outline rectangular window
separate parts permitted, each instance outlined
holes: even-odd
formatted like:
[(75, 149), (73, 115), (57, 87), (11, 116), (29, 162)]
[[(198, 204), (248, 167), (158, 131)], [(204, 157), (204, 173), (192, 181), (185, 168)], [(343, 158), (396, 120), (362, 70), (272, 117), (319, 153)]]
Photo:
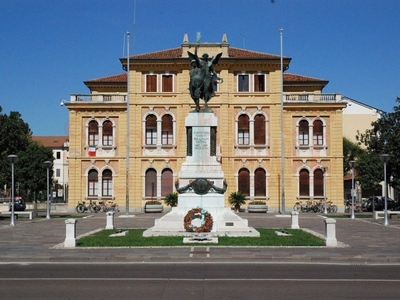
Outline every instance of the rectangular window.
[(265, 76), (264, 74), (258, 75), (260, 74), (255, 74), (254, 77), (254, 92), (265, 92)]
[(162, 75), (162, 92), (173, 92), (173, 76), (171, 75)]
[(61, 159), (61, 153), (62, 152), (58, 151), (56, 153), (56, 159)]
[(56, 177), (60, 177), (61, 173), (61, 170), (60, 169), (56, 169)]
[(156, 145), (157, 143), (157, 133), (156, 129), (146, 129), (146, 144), (149, 145)]
[(162, 131), (162, 144), (165, 145), (172, 145), (173, 143), (173, 135), (171, 131)]
[(103, 177), (103, 188), (102, 195), (105, 196), (112, 196), (112, 179), (104, 179)]
[(238, 144), (241, 145), (249, 145), (250, 143), (249, 135), (249, 131), (242, 130), (238, 130)]
[(99, 137), (98, 133), (89, 133), (89, 145), (94, 146), (94, 145), (98, 145)]
[(146, 75), (146, 92), (157, 92), (157, 75), (156, 75), (150, 74), (152, 75)]
[(308, 132), (300, 132), (299, 137), (299, 145), (309, 145), (309, 139)]
[(98, 182), (96, 181), (97, 182), (91, 181), (89, 181), (88, 194), (90, 196), (98, 196)]
[(245, 75), (238, 75), (238, 92), (248, 92), (249, 90), (249, 75), (243, 74)]

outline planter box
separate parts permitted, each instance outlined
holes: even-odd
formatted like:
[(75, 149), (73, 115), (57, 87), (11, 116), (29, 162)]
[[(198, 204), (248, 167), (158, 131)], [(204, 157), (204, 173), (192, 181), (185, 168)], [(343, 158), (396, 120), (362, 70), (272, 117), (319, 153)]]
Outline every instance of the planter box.
[(153, 204), (149, 205), (145, 204), (144, 208), (144, 212), (147, 213), (159, 213), (163, 212), (163, 205), (161, 204)]
[(260, 213), (267, 213), (268, 211), (268, 207), (267, 205), (263, 205), (249, 204), (248, 207), (248, 212), (251, 213), (249, 212)]

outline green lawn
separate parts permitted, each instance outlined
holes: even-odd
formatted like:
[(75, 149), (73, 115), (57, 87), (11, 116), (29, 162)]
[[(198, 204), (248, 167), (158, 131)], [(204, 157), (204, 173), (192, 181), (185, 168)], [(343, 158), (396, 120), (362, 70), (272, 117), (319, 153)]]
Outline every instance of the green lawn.
[[(183, 236), (173, 236), (143, 237), (144, 229), (125, 229), (129, 231), (126, 236), (118, 237), (108, 237), (112, 234), (122, 230), (103, 230), (92, 235), (84, 237), (78, 240), (77, 247), (141, 247), (178, 246), (205, 245), (203, 244), (183, 244)], [(267, 229), (257, 228), (260, 233), (260, 237), (218, 237), (218, 244), (207, 244), (215, 246), (325, 246), (324, 240), (300, 229), (283, 229), (292, 235), (288, 236), (280, 236), (276, 235), (275, 231), (282, 231), (282, 229)]]

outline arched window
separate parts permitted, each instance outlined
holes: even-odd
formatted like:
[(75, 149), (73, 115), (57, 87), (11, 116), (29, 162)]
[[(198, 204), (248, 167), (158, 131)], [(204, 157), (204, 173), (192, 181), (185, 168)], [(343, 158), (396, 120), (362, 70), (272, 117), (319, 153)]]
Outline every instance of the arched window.
[(162, 144), (165, 145), (172, 145), (173, 143), (173, 121), (172, 116), (167, 114), (162, 117)]
[(314, 172), (314, 196), (324, 196), (324, 181), (323, 177), (324, 175), (322, 170), (320, 169), (316, 169)]
[(238, 135), (237, 137), (239, 146), (240, 145), (249, 145), (250, 141), (249, 140), (249, 117), (246, 115), (243, 114), (239, 116), (238, 121)]
[(112, 122), (108, 120), (106, 120), (103, 124), (103, 133), (102, 131), (103, 137), (103, 146), (112, 146), (113, 144), (113, 129)]
[(146, 171), (145, 178), (145, 196), (146, 198), (150, 198), (152, 199), (157, 197), (157, 174), (155, 169), (149, 169)]
[(247, 196), (251, 195), (250, 194), (250, 175), (248, 170), (243, 168), (239, 170), (238, 183), (238, 191), (242, 192), (243, 193)]
[(112, 196), (113, 194), (113, 188), (112, 175), (112, 171), (108, 169), (107, 169), (103, 171), (102, 176), (102, 195), (105, 196)]
[(255, 188), (254, 192), (254, 196), (266, 196), (266, 173), (264, 169), (260, 168), (259, 168), (255, 170), (254, 183)]
[(303, 169), (300, 171), (299, 182), (299, 195), (302, 196), (309, 196), (309, 172), (307, 169)]
[(323, 145), (323, 124), (321, 120), (315, 120), (313, 123), (313, 139), (314, 145)]
[(255, 116), (254, 121), (254, 144), (257, 145), (265, 145), (265, 118), (263, 115), (259, 114)]
[(171, 169), (165, 169), (162, 171), (161, 180), (161, 196), (164, 197), (168, 194), (173, 192), (173, 173)]
[(301, 120), (299, 123), (299, 145), (309, 145), (309, 125), (308, 121), (305, 120)]
[(88, 172), (88, 196), (98, 196), (98, 172), (94, 169), (93, 169)]
[(146, 144), (149, 145), (156, 145), (157, 143), (157, 119), (155, 115), (148, 115), (146, 118)]
[(99, 139), (99, 132), (98, 125), (97, 121), (96, 121), (93, 120), (89, 122), (88, 131), (88, 144), (89, 146), (93, 146), (98, 145)]

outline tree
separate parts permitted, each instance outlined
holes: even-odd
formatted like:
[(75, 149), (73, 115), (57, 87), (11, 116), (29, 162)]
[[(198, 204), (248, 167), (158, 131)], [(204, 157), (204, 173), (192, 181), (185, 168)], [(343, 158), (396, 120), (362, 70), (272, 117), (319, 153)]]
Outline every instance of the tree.
[[(50, 160), (48, 161), (53, 161), (53, 155), (52, 150), (32, 140), (27, 147), (26, 151), (20, 153), (19, 162), (19, 167), (16, 171), (16, 179), (20, 184), (20, 188), (25, 191), (30, 191), (30, 193), (36, 201), (36, 196), (39, 191), (47, 190), (47, 168), (44, 162)], [(50, 167), (49, 173), (49, 177), (50, 185), (52, 185), (52, 179), (53, 171)]]
[(19, 184), (21, 195), (23, 190), (29, 190), (35, 193), (41, 190), (46, 190), (47, 186), (47, 170), (44, 161), (48, 160), (53, 161), (53, 157), (52, 150), (40, 145), (33, 141), (31, 137), (32, 133), (28, 124), (23, 121), (19, 112), (10, 112), (10, 115), (2, 114), (2, 109), (0, 106), (0, 183), (1, 191), (6, 184), (8, 189), (11, 188), (11, 166), (7, 156), (11, 154), (15, 154), (19, 157), (15, 163), (15, 183)]
[(382, 164), (377, 154), (369, 151), (365, 149), (361, 148), (359, 144), (354, 143), (347, 138), (343, 138), (344, 174), (348, 174), (351, 170), (350, 163), (351, 159), (356, 161), (355, 170), (355, 176), (357, 181), (359, 181), (363, 191), (363, 195), (376, 194), (375, 190), (380, 190), (381, 188), (380, 181), (381, 183)]
[[(381, 118), (371, 123), (372, 127), (363, 134), (357, 136), (358, 140), (366, 146), (367, 150), (378, 156), (382, 154), (390, 154), (390, 159), (387, 165), (387, 177), (391, 186), (396, 188), (400, 183), (400, 156), (397, 155), (400, 148), (400, 140), (399, 136), (400, 128), (400, 105), (398, 105), (393, 107), (393, 112), (388, 113), (386, 112), (381, 113)], [(384, 176), (383, 171), (383, 165), (381, 162), (381, 171), (379, 179), (382, 180)], [(395, 99), (397, 103), (400, 103), (400, 98)]]

